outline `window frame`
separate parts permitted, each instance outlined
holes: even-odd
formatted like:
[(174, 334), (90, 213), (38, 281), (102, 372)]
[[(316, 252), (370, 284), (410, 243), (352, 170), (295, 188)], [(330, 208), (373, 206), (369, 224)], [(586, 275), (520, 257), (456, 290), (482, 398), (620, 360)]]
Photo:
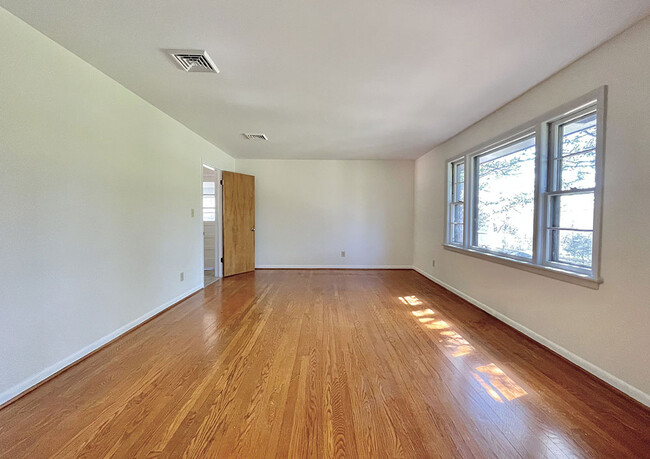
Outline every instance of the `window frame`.
[[(466, 163), (464, 158), (457, 158), (459, 159), (449, 161), (447, 165), (447, 181), (448, 185), (447, 190), (446, 215), (446, 239), (447, 243), (455, 246), (464, 247), (467, 235), (465, 228), (467, 213), (467, 170)], [(452, 220), (453, 212), (454, 207), (461, 204), (463, 205), (463, 241), (459, 243), (454, 241), (454, 232), (453, 228), (461, 223), (456, 222)], [(458, 183), (456, 177), (457, 167), (462, 164), (463, 166), (463, 200), (455, 200), (455, 187)]]
[[(447, 249), (576, 284), (596, 289), (603, 281), (600, 275), (600, 266), (603, 189), (604, 183), (603, 175), (605, 155), (606, 107), (607, 87), (603, 86), (474, 148), (459, 156), (455, 156), (446, 162), (445, 229), (443, 246)], [(476, 177), (476, 158), (524, 139), (533, 135), (536, 147), (535, 162), (533, 249), (532, 258), (525, 258), (476, 246), (475, 226), (477, 214), (478, 181)], [(552, 196), (585, 193), (594, 194), (592, 242), (592, 267), (584, 267), (551, 260), (548, 227)], [(558, 127), (590, 113), (596, 113), (595, 186), (589, 189), (556, 191), (551, 188), (551, 181), (555, 176), (550, 169), (552, 165), (559, 139), (556, 131)], [(454, 177), (454, 166), (464, 162), (464, 199), (463, 244), (453, 243), (451, 215)]]

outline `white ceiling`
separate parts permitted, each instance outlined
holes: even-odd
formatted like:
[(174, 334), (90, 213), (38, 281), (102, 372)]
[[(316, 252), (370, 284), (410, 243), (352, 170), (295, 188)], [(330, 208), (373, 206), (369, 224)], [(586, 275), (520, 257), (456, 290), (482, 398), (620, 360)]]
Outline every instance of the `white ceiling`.
[[(0, 0), (1, 5), (228, 153), (239, 158), (318, 158), (322, 159), (415, 158), (472, 124), (650, 13), (650, 0), (254, 0), (56, 0)], [(221, 74), (185, 73), (173, 64), (162, 49), (207, 49)], [(241, 135), (244, 131), (268, 134), (269, 142), (246, 141)]]

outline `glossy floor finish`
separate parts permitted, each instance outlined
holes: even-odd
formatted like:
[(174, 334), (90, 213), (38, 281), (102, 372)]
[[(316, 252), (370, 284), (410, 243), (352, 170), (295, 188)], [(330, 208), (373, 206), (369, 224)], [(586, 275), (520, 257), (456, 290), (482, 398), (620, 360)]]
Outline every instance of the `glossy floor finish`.
[(220, 280), (0, 411), (0, 456), (13, 458), (68, 457), (282, 457), (465, 457), (647, 457), (650, 453), (650, 411), (636, 403), (413, 271), (320, 271), (265, 270)]

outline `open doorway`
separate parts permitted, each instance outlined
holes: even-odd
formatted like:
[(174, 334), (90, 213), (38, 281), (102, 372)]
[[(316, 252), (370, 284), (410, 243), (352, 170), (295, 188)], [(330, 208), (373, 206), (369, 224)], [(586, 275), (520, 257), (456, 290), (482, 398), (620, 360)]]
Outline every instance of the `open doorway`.
[(207, 286), (223, 276), (223, 272), (221, 260), (223, 255), (222, 248), (222, 202), (221, 189), (218, 185), (221, 179), (221, 171), (204, 164), (202, 173), (203, 207), (202, 211), (203, 221), (204, 270), (204, 286)]

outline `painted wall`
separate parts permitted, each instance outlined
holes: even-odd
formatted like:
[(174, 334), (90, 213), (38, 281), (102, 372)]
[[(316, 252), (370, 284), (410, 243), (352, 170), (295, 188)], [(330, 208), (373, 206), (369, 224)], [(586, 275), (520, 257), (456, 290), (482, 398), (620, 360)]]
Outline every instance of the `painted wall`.
[[(202, 286), (201, 160), (220, 168), (233, 170), (235, 160), (9, 13), (0, 8), (0, 210), (0, 403), (124, 330), (128, 325)], [(185, 274), (184, 282), (179, 281), (182, 270)], [(191, 208), (197, 211), (191, 219)]]
[[(413, 185), (414, 161), (274, 160), (237, 160), (237, 171), (256, 176), (256, 266), (362, 267), (412, 266), (413, 242)], [(341, 250), (346, 252), (345, 259), (340, 256)]]
[[(650, 277), (650, 213), (646, 210), (650, 193), (650, 58), (650, 17), (579, 60), (527, 93), (417, 160), (415, 180), (415, 239), (414, 262), (417, 268), (493, 309), (555, 344), (586, 362), (582, 363), (603, 377), (646, 403), (650, 402), (650, 329), (650, 289), (647, 284)], [(603, 85), (610, 86), (607, 120), (602, 246), (602, 276), (605, 282), (597, 291), (444, 250), (444, 181), (446, 160), (592, 90)]]

